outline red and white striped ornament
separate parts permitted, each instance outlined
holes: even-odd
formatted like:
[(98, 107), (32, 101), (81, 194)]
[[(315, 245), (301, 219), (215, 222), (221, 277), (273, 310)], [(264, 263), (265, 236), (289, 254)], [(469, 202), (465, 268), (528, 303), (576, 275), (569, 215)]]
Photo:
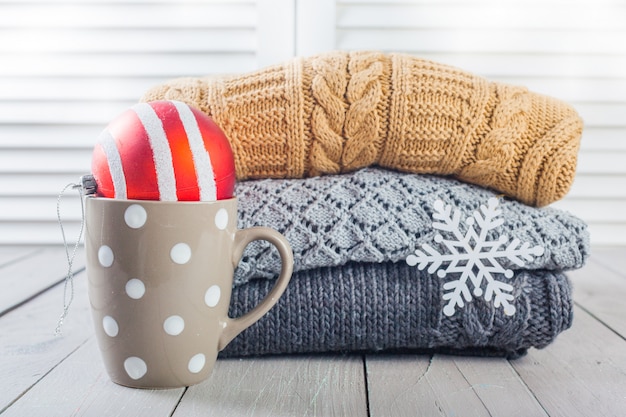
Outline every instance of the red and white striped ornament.
[(231, 147), (226, 136), (210, 117), (182, 102), (165, 100), (137, 104), (112, 121), (101, 134), (93, 152), (92, 171), (97, 184), (98, 196), (121, 199), (158, 200), (167, 201), (211, 201), (232, 198), (235, 181), (235, 165)]

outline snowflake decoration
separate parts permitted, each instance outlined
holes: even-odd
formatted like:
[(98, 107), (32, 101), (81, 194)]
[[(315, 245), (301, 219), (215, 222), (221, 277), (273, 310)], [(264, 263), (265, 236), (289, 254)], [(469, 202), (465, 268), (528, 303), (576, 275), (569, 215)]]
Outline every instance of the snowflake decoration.
[[(442, 299), (449, 300), (443, 311), (446, 316), (453, 316), (457, 306), (461, 308), (473, 299), (468, 284), (468, 279), (473, 287), (473, 296), (482, 297), (489, 303), (492, 299), (496, 308), (502, 306), (505, 315), (513, 315), (516, 309), (510, 302), (515, 298), (512, 294), (513, 286), (497, 279), (499, 273), (508, 279), (513, 277), (513, 271), (505, 268), (498, 262), (498, 258), (505, 258), (519, 266), (523, 266), (525, 262), (532, 261), (534, 256), (541, 256), (544, 252), (544, 248), (540, 246), (530, 247), (529, 243), (520, 244), (519, 238), (514, 239), (505, 247), (508, 240), (507, 235), (500, 235), (497, 240), (487, 241), (487, 234), (504, 223), (503, 219), (499, 217), (502, 213), (498, 206), (499, 202), (498, 198), (490, 198), (486, 206), (481, 204), (480, 209), (464, 220), (468, 227), (464, 236), (460, 226), (462, 212), (458, 210), (452, 211), (452, 207), (438, 200), (434, 203), (433, 224), (434, 228), (452, 235), (452, 239), (448, 240), (438, 233), (434, 238), (435, 242), (444, 244), (450, 253), (440, 253), (427, 243), (422, 245), (422, 250), (416, 250), (414, 255), (409, 255), (405, 261), (411, 266), (417, 265), (419, 270), (424, 270), (429, 264), (428, 273), (437, 273), (438, 277), (443, 278), (450, 274), (460, 274), (458, 278), (443, 285), (445, 292)], [(483, 292), (483, 284), (486, 280), (486, 287)]]

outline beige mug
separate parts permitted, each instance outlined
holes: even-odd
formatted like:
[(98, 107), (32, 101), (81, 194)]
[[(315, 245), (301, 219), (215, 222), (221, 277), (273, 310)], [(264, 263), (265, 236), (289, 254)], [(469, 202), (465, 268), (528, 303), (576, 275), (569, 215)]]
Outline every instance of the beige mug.
[[(115, 383), (136, 388), (168, 388), (188, 386), (201, 382), (209, 376), (219, 353), (234, 337), (261, 318), (278, 300), (288, 285), (293, 267), (293, 253), (287, 240), (275, 230), (263, 227), (237, 230), (237, 198), (207, 202), (176, 202), (133, 200), (86, 197), (86, 249), (89, 296), (97, 339), (108, 374)], [(255, 240), (266, 240), (276, 246), (282, 261), (282, 270), (271, 292), (253, 310), (238, 318), (228, 318), (234, 270), (247, 244)]]

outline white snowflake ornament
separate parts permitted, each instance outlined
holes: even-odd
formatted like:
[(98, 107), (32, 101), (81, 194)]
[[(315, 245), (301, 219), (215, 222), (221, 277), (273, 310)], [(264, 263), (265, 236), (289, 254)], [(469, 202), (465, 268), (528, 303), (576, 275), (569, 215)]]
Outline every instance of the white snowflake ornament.
[[(452, 205), (446, 205), (438, 199), (434, 204), (433, 228), (451, 235), (451, 239), (446, 239), (440, 234), (435, 235), (434, 241), (448, 248), (448, 253), (440, 253), (429, 244), (422, 244), (422, 250), (416, 250), (414, 255), (409, 255), (406, 260), (408, 265), (417, 266), (420, 271), (429, 265), (428, 272), (432, 274), (436, 272), (438, 277), (444, 278), (449, 274), (459, 274), (457, 278), (444, 284), (443, 300), (449, 300), (442, 312), (447, 316), (453, 316), (457, 307), (462, 308), (475, 297), (482, 297), (488, 302), (493, 301), (495, 308), (502, 307), (505, 315), (513, 315), (517, 309), (511, 303), (515, 297), (511, 294), (514, 286), (497, 279), (502, 275), (508, 280), (514, 276), (512, 269), (506, 269), (498, 262), (498, 258), (505, 258), (519, 266), (523, 266), (525, 262), (532, 261), (534, 256), (541, 256), (544, 252), (544, 248), (540, 246), (530, 247), (529, 243), (520, 244), (519, 239), (514, 239), (505, 247), (508, 240), (507, 235), (500, 235), (497, 240), (488, 240), (488, 233), (502, 225), (505, 221), (499, 217), (502, 213), (498, 206), (499, 202), (498, 198), (490, 198), (486, 206), (481, 204), (480, 209), (464, 220), (468, 227), (464, 235), (461, 229), (461, 210), (452, 211)], [(469, 292), (468, 279), (472, 284), (473, 292)], [(483, 291), (484, 281), (487, 287)]]

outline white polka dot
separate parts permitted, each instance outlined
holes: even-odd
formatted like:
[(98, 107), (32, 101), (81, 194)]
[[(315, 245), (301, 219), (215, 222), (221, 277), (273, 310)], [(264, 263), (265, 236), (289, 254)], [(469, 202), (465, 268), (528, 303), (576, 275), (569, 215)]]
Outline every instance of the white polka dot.
[(147, 219), (147, 213), (145, 209), (141, 205), (137, 204), (131, 204), (125, 211), (124, 218), (127, 225), (132, 228), (136, 229), (142, 227), (145, 223)]
[(190, 359), (190, 360), (188, 364), (188, 368), (191, 373), (198, 373), (204, 368), (206, 361), (205, 355), (200, 353), (195, 355)]
[(173, 336), (179, 335), (184, 329), (185, 325), (183, 318), (177, 315), (174, 315), (167, 318), (164, 322), (163, 326), (166, 333)]
[(224, 208), (220, 208), (216, 214), (215, 219), (215, 224), (218, 229), (223, 230), (227, 227), (229, 218), (227, 210)]
[(104, 267), (110, 267), (113, 263), (114, 259), (114, 255), (112, 250), (109, 246), (105, 245), (104, 245), (99, 248), (98, 253), (98, 259), (100, 264)]
[(127, 282), (125, 288), (126, 292), (129, 297), (134, 299), (138, 299), (142, 298), (145, 293), (145, 286), (143, 282), (139, 279), (133, 278)]
[(141, 358), (135, 357), (128, 357), (124, 362), (124, 367), (129, 377), (135, 380), (142, 378), (147, 372), (147, 366), (145, 362)]
[(119, 329), (118, 322), (110, 316), (105, 316), (102, 321), (103, 328), (106, 334), (111, 337), (115, 337), (118, 335)]
[(185, 264), (190, 260), (191, 256), (191, 249), (188, 244), (182, 243), (178, 243), (171, 248), (170, 255), (172, 261), (178, 264)]
[(217, 285), (213, 285), (206, 291), (205, 296), (205, 304), (210, 307), (215, 307), (219, 302), (221, 295), (221, 290), (219, 286)]

